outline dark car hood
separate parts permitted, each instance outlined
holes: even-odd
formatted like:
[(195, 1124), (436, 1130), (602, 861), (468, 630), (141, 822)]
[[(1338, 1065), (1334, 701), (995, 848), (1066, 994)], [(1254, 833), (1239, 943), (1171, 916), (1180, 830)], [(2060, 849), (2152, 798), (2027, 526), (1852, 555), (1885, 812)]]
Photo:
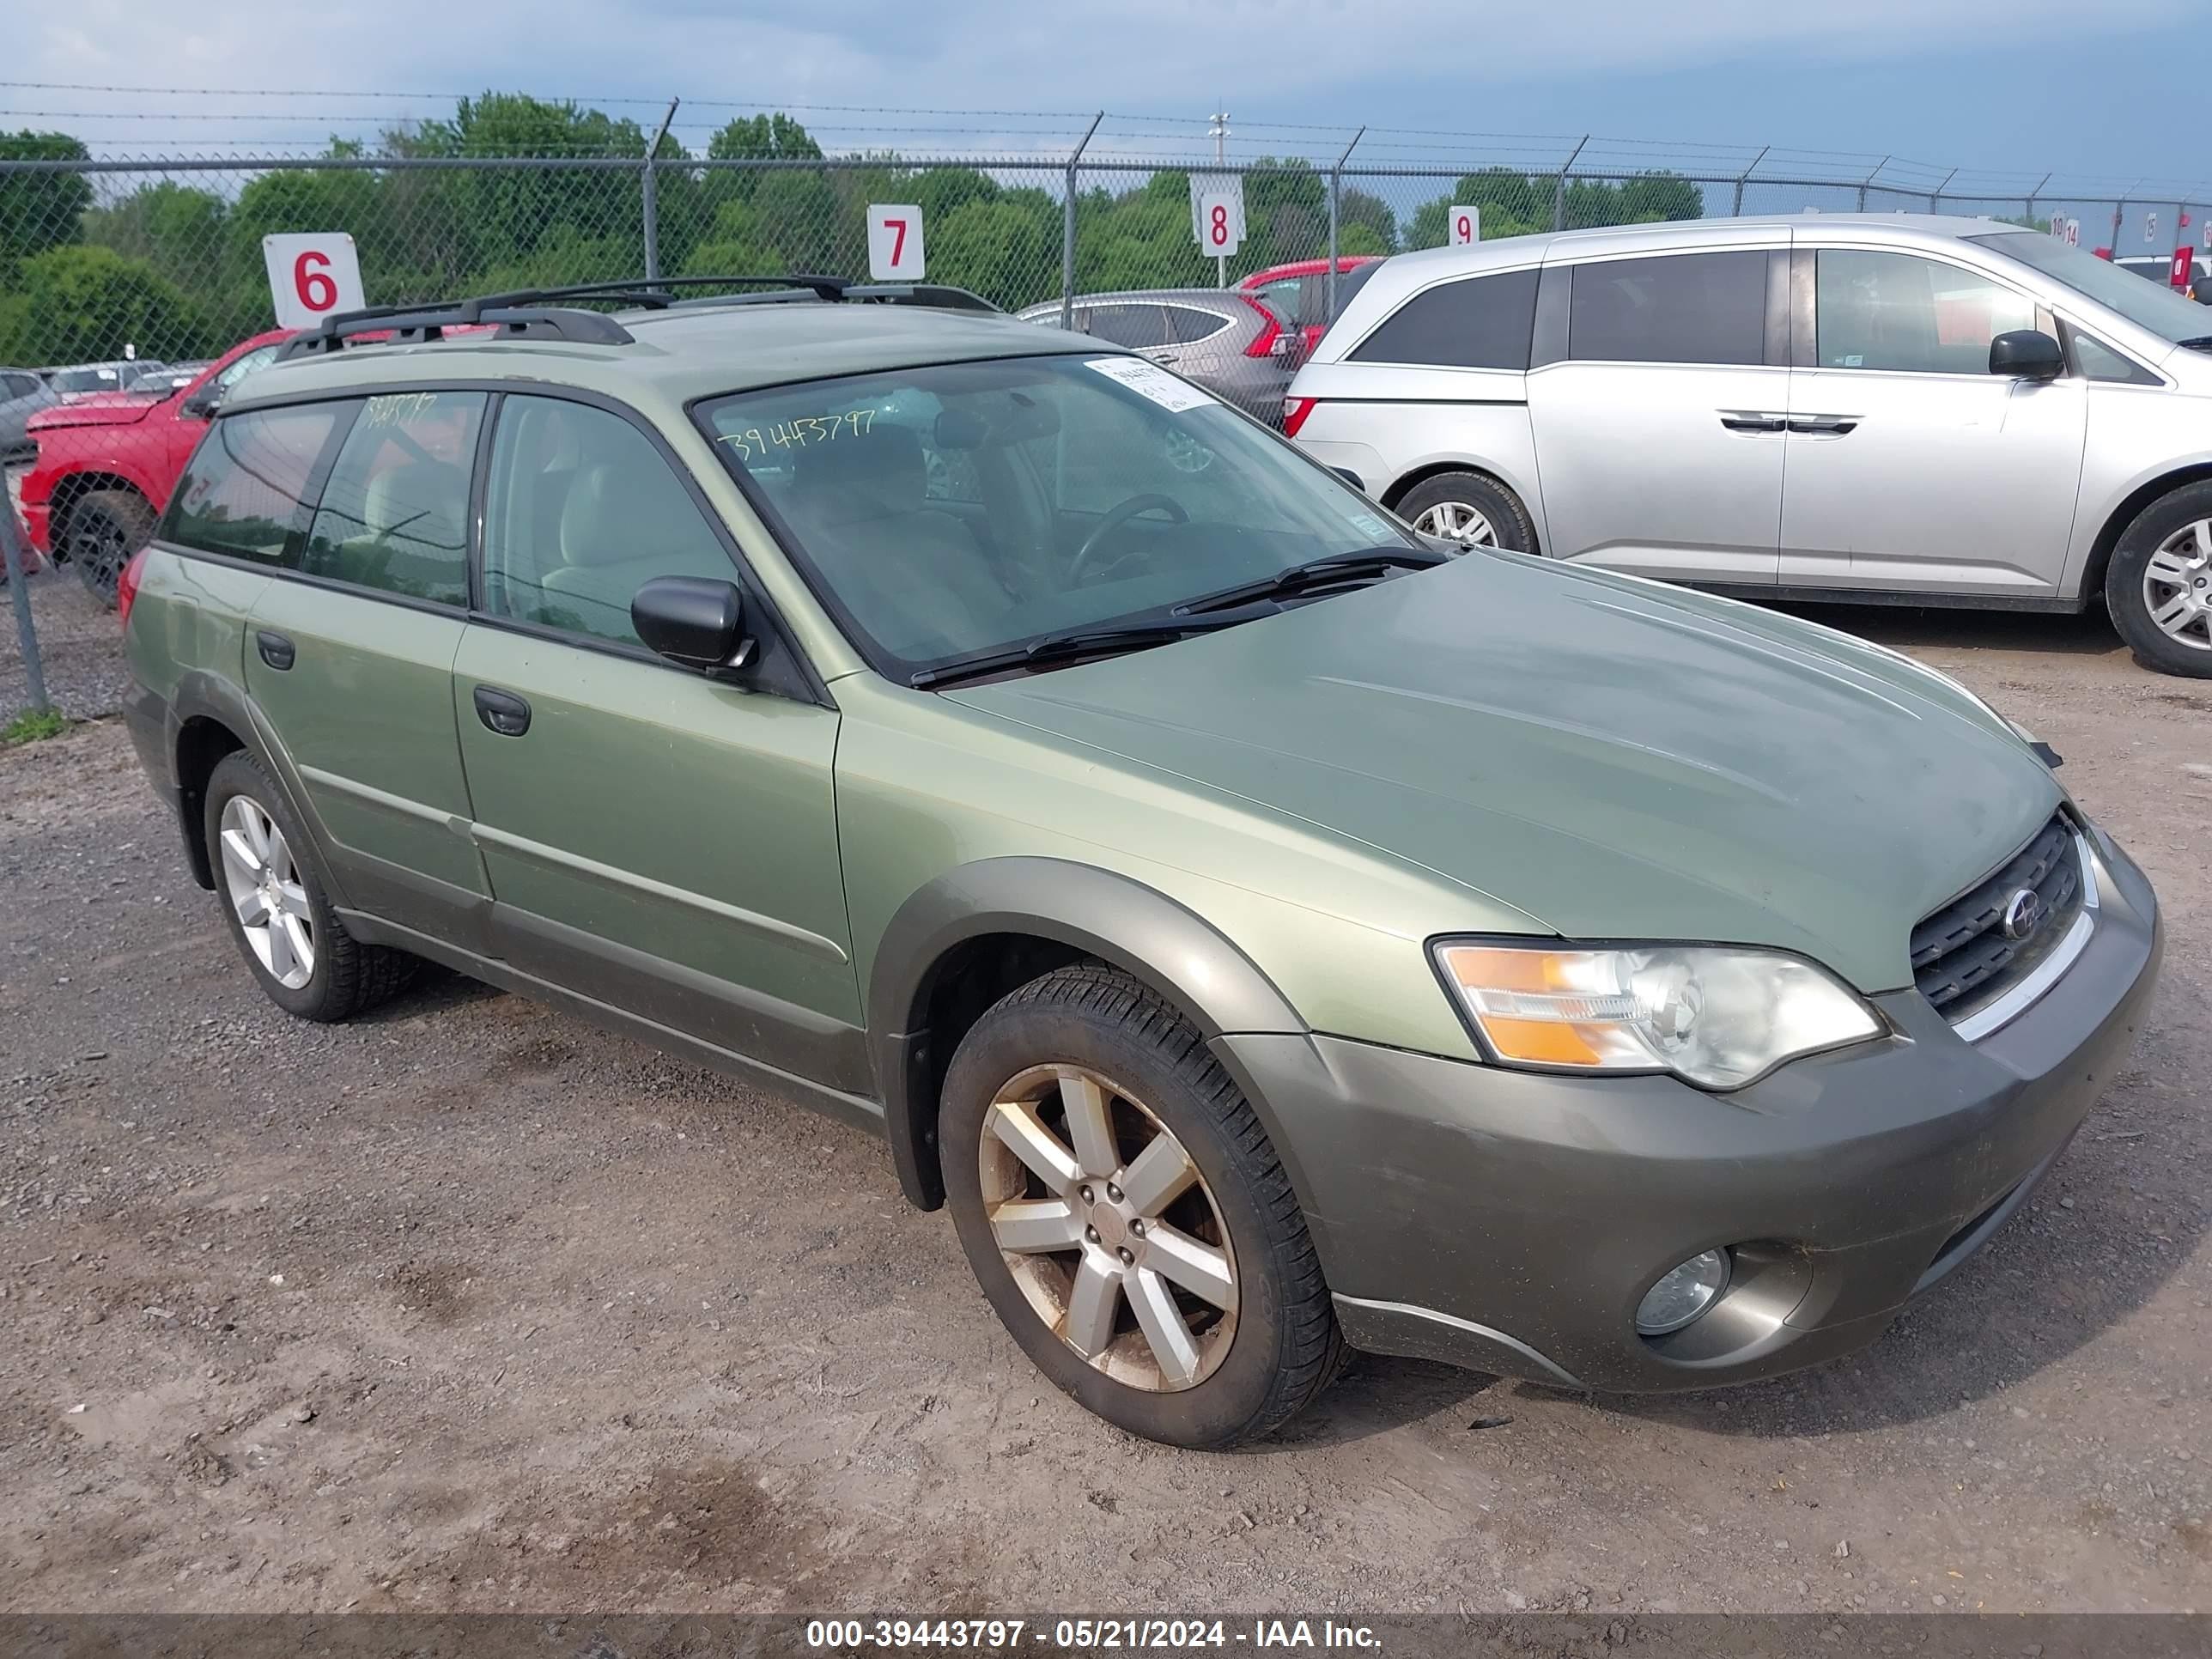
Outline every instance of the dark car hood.
[(1184, 643), (948, 693), (969, 706), (1204, 785), (1382, 851), (1514, 907), (1570, 938), (1688, 939), (1765, 945), (1812, 955), (1869, 993), (1910, 984), (1909, 928), (2023, 845), (2063, 798), (2053, 777), (2020, 739), (1958, 686), (1905, 659), (1790, 618), (1656, 584), (1513, 556), (1482, 554)]

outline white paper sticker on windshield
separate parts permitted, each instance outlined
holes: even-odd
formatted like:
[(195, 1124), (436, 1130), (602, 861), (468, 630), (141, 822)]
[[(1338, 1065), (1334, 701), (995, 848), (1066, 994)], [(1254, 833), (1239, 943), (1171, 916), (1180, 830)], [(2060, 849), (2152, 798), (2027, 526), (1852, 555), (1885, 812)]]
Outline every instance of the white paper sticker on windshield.
[(1392, 532), (1388, 523), (1373, 515), (1363, 513), (1351, 515), (1349, 521), (1352, 527), (1382, 542), (1391, 539)]
[(1218, 402), (1211, 395), (1142, 359), (1134, 357), (1111, 357), (1087, 361), (1086, 366), (1121, 383), (1170, 412), (1178, 412)]

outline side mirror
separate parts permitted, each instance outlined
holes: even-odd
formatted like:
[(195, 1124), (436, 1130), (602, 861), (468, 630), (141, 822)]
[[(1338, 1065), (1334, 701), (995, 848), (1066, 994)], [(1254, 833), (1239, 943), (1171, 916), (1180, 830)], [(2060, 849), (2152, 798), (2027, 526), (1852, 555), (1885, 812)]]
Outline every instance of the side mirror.
[(646, 582), (635, 594), (630, 607), (633, 625), (642, 643), (662, 657), (685, 667), (713, 675), (742, 668), (750, 655), (753, 642), (743, 634), (743, 597), (735, 584), (724, 580), (689, 577), (659, 577)]
[(1363, 494), (1366, 494), (1364, 483), (1360, 474), (1349, 467), (1332, 466), (1328, 470), (1352, 489)]
[(1999, 334), (1991, 340), (1989, 359), (1990, 374), (2034, 380), (2050, 380), (2063, 374), (2065, 365), (2063, 350), (2058, 342), (2050, 335), (2036, 330), (2015, 330)]
[(181, 412), (187, 416), (200, 419), (210, 419), (223, 398), (221, 390), (210, 385), (187, 398), (181, 405)]

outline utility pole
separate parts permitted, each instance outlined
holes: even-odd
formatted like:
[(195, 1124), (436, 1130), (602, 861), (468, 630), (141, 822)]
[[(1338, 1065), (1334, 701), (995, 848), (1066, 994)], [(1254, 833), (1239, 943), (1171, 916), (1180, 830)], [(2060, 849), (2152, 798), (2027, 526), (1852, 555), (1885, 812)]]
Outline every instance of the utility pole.
[[(1218, 168), (1226, 163), (1225, 142), (1230, 133), (1230, 114), (1224, 108), (1211, 116), (1210, 135), (1214, 143), (1214, 159)], [(1217, 254), (1217, 288), (1226, 289), (1225, 255)]]

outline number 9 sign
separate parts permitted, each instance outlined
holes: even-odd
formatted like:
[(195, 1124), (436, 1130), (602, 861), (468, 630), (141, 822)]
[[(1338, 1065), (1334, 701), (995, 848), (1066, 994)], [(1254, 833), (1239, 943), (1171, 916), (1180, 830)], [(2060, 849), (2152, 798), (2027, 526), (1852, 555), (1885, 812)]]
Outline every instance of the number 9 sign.
[(264, 238), (264, 257), (276, 321), (282, 328), (311, 328), (331, 314), (363, 308), (364, 301), (356, 247), (351, 235), (342, 233), (271, 234)]
[(1455, 204), (1450, 207), (1449, 215), (1449, 246), (1462, 246), (1475, 245), (1480, 239), (1480, 206)]

